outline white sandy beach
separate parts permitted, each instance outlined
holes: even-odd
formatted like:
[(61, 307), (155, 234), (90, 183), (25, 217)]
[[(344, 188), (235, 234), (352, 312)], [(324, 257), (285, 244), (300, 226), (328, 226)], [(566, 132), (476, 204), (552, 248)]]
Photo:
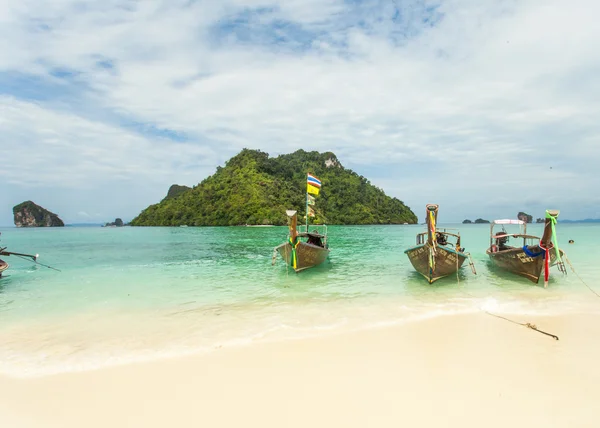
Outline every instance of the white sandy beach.
[(526, 328), (479, 313), (435, 318), (406, 325), (299, 340), (220, 349), (210, 354), (30, 379), (0, 378), (0, 426), (13, 428), (28, 427), (182, 427), (186, 426), (345, 427), (453, 426), (458, 427), (595, 427), (600, 424), (597, 411), (600, 394), (600, 345), (600, 316), (574, 315), (555, 317), (509, 316), (523, 322), (534, 322), (540, 329), (559, 335), (559, 341)]

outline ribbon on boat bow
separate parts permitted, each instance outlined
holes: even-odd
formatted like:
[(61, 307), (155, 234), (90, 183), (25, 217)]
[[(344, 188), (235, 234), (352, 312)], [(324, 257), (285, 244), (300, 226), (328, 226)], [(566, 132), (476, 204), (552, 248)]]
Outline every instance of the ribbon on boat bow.
[(546, 210), (546, 218), (549, 218), (551, 221), (552, 239), (556, 253), (557, 259), (557, 261), (561, 261), (561, 258), (557, 239), (555, 226), (557, 222), (557, 218), (551, 215), (550, 215), (548, 210)]
[(539, 247), (544, 251), (544, 279), (545, 283), (544, 286), (547, 287), (549, 279), (550, 259), (550, 251), (554, 248), (556, 252), (556, 258), (557, 262), (562, 262), (558, 245), (555, 226), (557, 222), (557, 218), (551, 215), (547, 209), (546, 212), (545, 217), (550, 220), (551, 229), (552, 233), (552, 240), (551, 245), (547, 248), (544, 247), (540, 239)]
[(293, 237), (289, 237), (288, 241), (292, 249), (291, 259), (290, 261), (293, 268), (296, 269), (297, 267), (297, 254), (296, 249), (300, 242), (297, 237), (294, 239), (291, 238)]

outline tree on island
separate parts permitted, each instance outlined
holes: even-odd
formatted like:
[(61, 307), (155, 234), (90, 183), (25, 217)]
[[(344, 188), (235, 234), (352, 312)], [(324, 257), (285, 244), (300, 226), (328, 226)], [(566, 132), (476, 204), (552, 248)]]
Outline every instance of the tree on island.
[(466, 224), (471, 224), (474, 222), (470, 221), (472, 220), (466, 219), (461, 223)]
[(164, 199), (170, 199), (174, 198), (178, 196), (182, 193), (186, 191), (192, 189), (189, 187), (184, 185), (180, 185), (174, 184), (169, 188), (167, 195)]
[(192, 188), (173, 192), (160, 202), (145, 209), (130, 222), (131, 226), (177, 226), (181, 225), (202, 226), (256, 225), (287, 225), (286, 209), (296, 209), (300, 217), (305, 216), (306, 172), (316, 175), (322, 181), (323, 185), (315, 206), (316, 215), (313, 219), (313, 223), (344, 224), (417, 224), (417, 216), (399, 199), (387, 196), (382, 190), (374, 186), (364, 177), (342, 166), (335, 154), (328, 152), (322, 153), (299, 150), (294, 153), (272, 157), (262, 151), (245, 149), (221, 166), (217, 167), (216, 173)]
[(488, 220), (484, 220), (486, 219), (477, 218), (479, 219), (476, 219), (474, 223), (477, 224), (488, 224), (491, 222)]

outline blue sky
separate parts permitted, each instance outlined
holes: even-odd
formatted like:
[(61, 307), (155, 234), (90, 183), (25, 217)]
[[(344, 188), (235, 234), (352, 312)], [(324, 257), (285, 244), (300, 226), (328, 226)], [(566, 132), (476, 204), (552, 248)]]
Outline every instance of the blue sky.
[(29, 199), (59, 214), (67, 223), (112, 221), (117, 216), (128, 221), (148, 205), (160, 201), (172, 183), (195, 185), (244, 147), (260, 149), (274, 155), (302, 149), (335, 152), (343, 165), (369, 178), (372, 183), (404, 201), (422, 218), (425, 203), (440, 203), (440, 220), (513, 217), (520, 209), (541, 217), (546, 208), (561, 208), (563, 218), (600, 217), (599, 173), (600, 149), (600, 52), (597, 48), (600, 30), (594, 19), (600, 12), (600, 3), (590, 0), (538, 0), (343, 1), (339, 0), (107, 1), (102, 2), (9, 0), (0, 5), (0, 121), (2, 164), (0, 171), (0, 225), (12, 225), (12, 206)]

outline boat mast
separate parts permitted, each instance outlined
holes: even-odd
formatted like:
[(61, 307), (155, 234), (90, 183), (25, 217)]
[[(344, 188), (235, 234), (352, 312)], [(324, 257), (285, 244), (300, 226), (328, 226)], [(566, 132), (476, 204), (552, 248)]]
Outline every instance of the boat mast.
[[(306, 192), (306, 232), (307, 233), (309, 232), (308, 228), (309, 224), (309, 202), (308, 195), (309, 197), (308, 189), (307, 187)], [(308, 172), (307, 174), (307, 180), (308, 178)]]

